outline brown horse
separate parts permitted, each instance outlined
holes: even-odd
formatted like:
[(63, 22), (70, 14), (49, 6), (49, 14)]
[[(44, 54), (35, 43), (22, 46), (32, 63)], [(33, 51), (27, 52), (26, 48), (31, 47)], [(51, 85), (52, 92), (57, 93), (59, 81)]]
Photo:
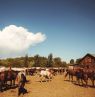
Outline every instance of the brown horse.
[(65, 78), (65, 80), (68, 75), (69, 77), (69, 82), (70, 80), (73, 81), (73, 78), (75, 75), (76, 79), (76, 84), (77, 82), (80, 86), (80, 84), (87, 86), (88, 86), (88, 79), (90, 79), (92, 83), (93, 88), (95, 85), (95, 69), (89, 68), (85, 68), (77, 67), (79, 68), (71, 69), (67, 69), (66, 71)]
[[(79, 86), (81, 82), (83, 87), (83, 85), (87, 86), (88, 84), (88, 75), (86, 74), (84, 69), (83, 68), (79, 68), (76, 72), (76, 82), (78, 82)], [(86, 84), (83, 83), (84, 81), (85, 83)]]
[(80, 68), (79, 71), (76, 72), (76, 78), (79, 85), (80, 83), (80, 79), (83, 86), (83, 80), (85, 82), (85, 86), (88, 86), (88, 79), (90, 79), (92, 83), (93, 88), (94, 87), (95, 77), (95, 70), (91, 68)]
[[(92, 82), (92, 85), (94, 88), (95, 84), (95, 71), (94, 69), (91, 73), (91, 74), (90, 78)], [(91, 76), (92, 76), (92, 77), (91, 78)]]
[[(0, 89), (2, 92), (3, 87), (9, 88), (7, 87), (10, 86), (10, 87), (14, 85), (15, 85), (15, 81), (17, 76), (17, 73), (14, 71), (3, 71), (5, 72), (1, 72), (0, 75)], [(10, 84), (8, 86), (8, 82), (10, 82)]]
[(36, 72), (36, 68), (31, 69), (33, 68), (29, 69), (28, 71), (29, 75), (33, 76)]
[(95, 70), (93, 69), (92, 69), (88, 68), (90, 69), (85, 69), (84, 72), (87, 76), (89, 80), (90, 79), (92, 83), (93, 88), (94, 87), (95, 77)]
[(17, 72), (15, 71), (10, 70), (12, 71), (7, 71), (5, 74), (5, 82), (8, 83), (6, 82), (10, 81), (10, 86), (11, 86), (15, 85), (15, 81), (17, 76)]
[(76, 81), (74, 81), (80, 85), (81, 82), (83, 86), (84, 84), (83, 82), (85, 82), (85, 87), (86, 85), (87, 87), (88, 79), (86, 72), (85, 74), (82, 68), (78, 67), (75, 68), (71, 69), (67, 69), (66, 71), (65, 78), (65, 80), (68, 75), (69, 77), (69, 81), (70, 81), (74, 82), (73, 77), (77, 78), (76, 79)]
[(0, 72), (0, 91), (2, 91), (5, 81), (5, 72)]
[(64, 79), (65, 81), (68, 75), (69, 77), (69, 81), (72, 81), (73, 83), (73, 77), (76, 76), (76, 69), (68, 69), (70, 68), (66, 69), (65, 77)]

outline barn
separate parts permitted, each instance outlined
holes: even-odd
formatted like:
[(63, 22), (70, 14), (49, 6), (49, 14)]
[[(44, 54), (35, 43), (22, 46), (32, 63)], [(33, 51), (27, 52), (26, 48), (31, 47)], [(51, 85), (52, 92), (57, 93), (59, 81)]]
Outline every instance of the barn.
[(79, 60), (79, 64), (83, 67), (91, 68), (95, 68), (95, 54), (88, 54), (90, 53), (87, 54), (82, 58)]

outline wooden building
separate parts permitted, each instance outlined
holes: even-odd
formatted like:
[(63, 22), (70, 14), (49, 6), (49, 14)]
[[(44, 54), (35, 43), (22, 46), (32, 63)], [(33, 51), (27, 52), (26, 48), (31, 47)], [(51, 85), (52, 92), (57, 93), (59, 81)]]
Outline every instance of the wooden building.
[(95, 68), (95, 55), (93, 54), (86, 54), (84, 57), (79, 60), (79, 65), (83, 67), (94, 68)]

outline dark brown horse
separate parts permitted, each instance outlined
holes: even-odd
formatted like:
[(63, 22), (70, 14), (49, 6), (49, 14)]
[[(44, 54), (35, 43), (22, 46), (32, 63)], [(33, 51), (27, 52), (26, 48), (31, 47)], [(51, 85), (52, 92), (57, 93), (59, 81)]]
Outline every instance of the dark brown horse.
[(8, 83), (6, 82), (10, 81), (10, 86), (15, 85), (15, 81), (17, 76), (17, 72), (15, 71), (11, 71), (13, 70), (9, 71), (6, 71), (5, 74), (5, 82)]
[(83, 69), (79, 67), (77, 67), (73, 69), (68, 69), (66, 70), (65, 79), (66, 81), (66, 77), (69, 76), (69, 81), (75, 82), (74, 81), (73, 77), (74, 79), (74, 76), (76, 80), (75, 81), (77, 83), (80, 85), (81, 82), (83, 86), (85, 84), (82, 82), (85, 82), (86, 87), (88, 82), (88, 77), (86, 73), (84, 73)]
[(33, 68), (29, 69), (28, 71), (29, 75), (33, 76), (36, 72), (36, 68), (31, 69)]
[[(95, 70), (94, 70), (91, 72), (91, 76), (89, 78), (91, 79), (92, 82), (92, 86), (95, 87)], [(92, 77), (91, 77), (92, 76)]]
[(77, 69), (68, 69), (70, 68), (66, 69), (66, 71), (64, 80), (66, 80), (67, 76), (69, 76), (69, 81), (73, 81), (73, 77), (77, 75), (76, 74)]
[[(14, 85), (15, 85), (15, 81), (17, 76), (17, 73), (16, 72), (11, 70), (12, 71), (5, 71), (0, 73), (0, 88), (1, 92), (3, 88), (4, 87), (8, 88), (9, 85), (10, 87)], [(10, 83), (11, 84), (8, 83), (9, 81)]]
[(0, 91), (2, 91), (5, 81), (5, 72), (0, 72)]
[(89, 80), (90, 79), (92, 83), (93, 88), (94, 87), (95, 77), (95, 70), (91, 68), (87, 69), (84, 69), (84, 74), (86, 74)]
[(85, 86), (88, 86), (88, 79), (90, 79), (92, 83), (92, 86), (94, 86), (95, 78), (95, 70), (88, 68), (90, 69), (85, 68), (81, 68), (77, 71), (76, 72), (76, 78), (77, 80), (76, 81), (78, 82), (79, 86), (81, 82), (83, 86), (84, 85), (83, 81), (84, 83), (85, 81)]
[[(76, 72), (76, 84), (77, 82), (80, 86), (81, 82), (83, 87), (83, 85), (87, 86), (88, 84), (88, 76), (85, 72), (83, 68), (79, 68)], [(84, 83), (85, 81), (85, 85)]]

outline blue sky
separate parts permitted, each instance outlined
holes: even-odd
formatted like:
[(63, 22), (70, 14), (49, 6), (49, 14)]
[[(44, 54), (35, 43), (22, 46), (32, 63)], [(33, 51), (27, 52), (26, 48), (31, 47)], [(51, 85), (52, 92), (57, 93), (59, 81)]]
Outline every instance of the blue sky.
[(62, 58), (62, 60), (69, 62), (70, 59), (76, 59), (82, 57), (87, 53), (91, 53), (94, 54), (95, 52), (95, 7), (95, 1), (93, 0), (0, 0), (0, 30), (9, 25), (13, 25), (20, 26), (27, 28), (29, 31), (34, 33), (41, 32), (46, 35), (47, 39), (43, 42), (35, 46), (32, 46), (25, 52), (32, 56), (36, 54), (38, 54), (42, 56), (48, 56), (48, 54), (52, 53), (54, 56), (55, 57), (57, 56)]

